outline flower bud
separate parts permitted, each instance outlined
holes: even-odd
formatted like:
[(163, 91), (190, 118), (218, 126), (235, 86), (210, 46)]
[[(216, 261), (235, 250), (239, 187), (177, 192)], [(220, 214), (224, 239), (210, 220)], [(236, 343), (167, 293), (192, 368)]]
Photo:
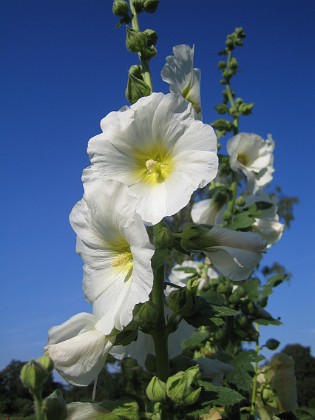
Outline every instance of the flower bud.
[(130, 67), (127, 87), (125, 93), (127, 98), (131, 103), (135, 103), (138, 99), (144, 96), (147, 96), (151, 94), (151, 90), (149, 86), (143, 81), (141, 70), (141, 66), (135, 65)]
[(126, 46), (129, 51), (134, 52), (141, 52), (143, 49), (147, 44), (147, 36), (144, 32), (137, 31), (127, 26), (126, 27)]
[(166, 223), (161, 223), (158, 227), (154, 233), (154, 235), (153, 242), (156, 248), (156, 249), (161, 248), (166, 248), (170, 246), (172, 242), (172, 235)]
[(31, 361), (27, 363), (22, 367), (21, 371), (20, 378), (24, 386), (28, 388), (31, 393), (40, 397), (43, 384), (49, 376), (47, 369), (39, 363), (31, 359)]
[(141, 305), (141, 307), (138, 313), (139, 318), (145, 323), (153, 323), (157, 320), (159, 313), (158, 309), (156, 305), (149, 301)]
[(241, 207), (245, 205), (245, 200), (243, 196), (241, 196), (237, 198), (236, 201), (236, 205)]
[(161, 0), (145, 0), (143, 6), (145, 11), (151, 13), (155, 12), (159, 4), (159, 1)]
[(149, 383), (146, 389), (146, 394), (150, 401), (155, 402), (163, 402), (166, 398), (166, 383), (159, 379), (158, 377), (154, 376)]
[(155, 45), (157, 43), (158, 37), (157, 33), (153, 30), (151, 29), (147, 29), (142, 33), (145, 33), (147, 37), (147, 44), (148, 46)]
[(112, 10), (113, 14), (117, 16), (123, 17), (128, 15), (129, 11), (129, 5), (126, 1), (122, 0), (115, 0), (113, 3)]
[(67, 412), (66, 403), (64, 399), (63, 398), (61, 391), (57, 389), (43, 401), (42, 411), (44, 415), (45, 420), (62, 420), (67, 418)]
[(183, 289), (172, 291), (168, 298), (168, 304), (174, 313), (184, 317), (189, 317), (195, 314), (197, 309), (195, 303), (195, 299), (192, 294), (188, 292), (186, 288), (181, 288)]
[(270, 350), (276, 350), (280, 344), (280, 342), (278, 340), (274, 339), (268, 339), (265, 345), (265, 347), (266, 347)]

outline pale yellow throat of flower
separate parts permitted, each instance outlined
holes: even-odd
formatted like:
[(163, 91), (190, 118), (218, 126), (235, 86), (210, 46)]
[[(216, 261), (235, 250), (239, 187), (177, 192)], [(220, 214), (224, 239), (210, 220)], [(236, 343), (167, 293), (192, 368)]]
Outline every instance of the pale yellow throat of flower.
[(126, 275), (126, 279), (125, 280), (129, 279), (131, 275), (133, 267), (133, 257), (129, 247), (127, 250), (122, 250), (122, 252), (118, 253), (112, 260), (112, 267), (113, 267)]
[(245, 166), (248, 164), (248, 158), (246, 154), (244, 153), (240, 153), (239, 155), (238, 153), (237, 160), (238, 162)]

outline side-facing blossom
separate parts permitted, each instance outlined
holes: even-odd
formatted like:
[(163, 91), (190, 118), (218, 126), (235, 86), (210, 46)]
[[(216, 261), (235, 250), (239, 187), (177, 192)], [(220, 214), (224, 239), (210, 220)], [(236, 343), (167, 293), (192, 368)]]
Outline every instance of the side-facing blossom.
[(279, 222), (279, 216), (277, 213), (277, 197), (273, 197), (265, 192), (260, 192), (255, 195), (245, 196), (245, 206), (248, 207), (255, 203), (262, 202), (269, 203), (270, 205), (269, 209), (263, 210), (261, 218), (255, 218), (254, 224), (252, 225), (252, 229), (261, 235), (268, 243), (268, 247), (277, 242), (281, 237), (284, 231), (285, 225)]
[(120, 330), (132, 320), (132, 312), (136, 304), (147, 301), (153, 285), (153, 274), (150, 261), (154, 251), (140, 216), (135, 212), (137, 200), (129, 194), (126, 186), (116, 181), (96, 180), (85, 193), (83, 199), (76, 204), (70, 215), (70, 222), (77, 235), (77, 251), (82, 258), (84, 265), (83, 290), (88, 301), (93, 304), (93, 312), (99, 320), (99, 327), (104, 334), (108, 335), (114, 327)]
[(81, 386), (85, 386), (95, 380), (103, 367), (109, 352), (112, 348), (114, 344), (115, 338), (106, 336), (101, 330), (97, 319), (92, 314), (84, 313), (79, 313), (60, 325), (51, 328), (48, 333), (49, 337), (48, 344), (45, 348), (53, 362), (56, 369), (65, 380), (75, 385)]
[(263, 188), (270, 183), (273, 177), (274, 168), (273, 167), (273, 158), (274, 142), (270, 135), (265, 142), (259, 135), (248, 133), (239, 133), (230, 139), (227, 144), (227, 151), (230, 157), (230, 165), (232, 169), (236, 171), (241, 170), (246, 176), (248, 180), (248, 189), (254, 193)]
[(252, 232), (244, 232), (223, 228), (218, 226), (200, 225), (187, 225), (184, 229), (182, 235), (181, 244), (183, 248), (193, 252), (202, 252), (207, 256), (214, 267), (226, 277), (236, 281), (247, 279), (261, 258), (261, 252), (266, 248), (266, 243), (259, 234)]
[(173, 56), (166, 57), (166, 63), (161, 72), (162, 79), (166, 82), (170, 84), (170, 91), (174, 93), (180, 94), (186, 99), (191, 102), (197, 114), (198, 119), (201, 119), (200, 81), (200, 75), (201, 77), (200, 69), (194, 67), (194, 48), (184, 44), (173, 47)]
[(163, 217), (173, 215), (187, 205), (193, 192), (199, 187), (203, 187), (216, 176), (218, 165), (216, 137), (212, 128), (196, 119), (191, 104), (182, 97), (171, 93), (167, 95), (160, 93), (155, 93), (140, 99), (130, 107), (124, 107), (119, 111), (108, 114), (101, 122), (103, 133), (96, 136), (89, 141), (88, 152), (92, 165), (83, 172), (83, 179), (85, 191), (93, 187), (94, 181), (101, 178), (117, 180), (127, 185), (138, 201), (137, 210), (144, 221), (149, 224), (157, 224)]

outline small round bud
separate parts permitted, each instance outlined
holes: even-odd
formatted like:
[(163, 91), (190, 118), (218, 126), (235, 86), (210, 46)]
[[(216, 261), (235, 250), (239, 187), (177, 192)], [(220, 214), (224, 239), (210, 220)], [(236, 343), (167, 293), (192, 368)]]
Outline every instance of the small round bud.
[(149, 400), (153, 402), (163, 402), (166, 398), (166, 383), (161, 380), (158, 377), (154, 376), (149, 383), (146, 389), (146, 393)]
[(226, 210), (223, 215), (223, 219), (226, 221), (230, 221), (232, 218), (232, 213), (228, 210)]
[(223, 70), (226, 68), (226, 62), (224, 61), (219, 61), (218, 65), (218, 69)]
[(241, 207), (245, 205), (245, 200), (243, 196), (241, 196), (237, 198), (236, 201), (236, 205)]
[(41, 394), (42, 387), (49, 375), (47, 369), (39, 363), (33, 360), (27, 363), (22, 367), (20, 377), (21, 381), (25, 387), (27, 387), (31, 393), (37, 396)]
[(229, 49), (233, 49), (234, 47), (234, 43), (233, 41), (229, 36), (226, 41), (226, 47)]
[(48, 372), (51, 372), (54, 368), (54, 364), (52, 360), (46, 352), (44, 355), (36, 359), (36, 362), (40, 363)]
[(156, 248), (164, 248), (170, 246), (172, 242), (172, 235), (167, 225), (168, 224), (163, 223), (155, 233), (154, 235), (153, 242)]
[(146, 323), (154, 323), (157, 319), (159, 314), (157, 306), (152, 303), (152, 302), (149, 301), (143, 304), (142, 304), (140, 309), (138, 313), (138, 315), (141, 320)]
[(126, 46), (129, 51), (134, 52), (141, 52), (143, 49), (147, 44), (147, 36), (145, 33), (138, 31), (135, 30), (126, 26)]
[(147, 41), (148, 46), (155, 45), (157, 43), (158, 37), (157, 33), (153, 30), (149, 29), (147, 29), (143, 32), (146, 34), (148, 42)]
[(112, 11), (114, 15), (122, 17), (127, 16), (129, 12), (129, 5), (126, 1), (122, 0), (115, 0), (112, 7)]
[(159, 1), (161, 0), (144, 0), (143, 6), (145, 11), (151, 13), (155, 12), (159, 4)]
[(274, 339), (268, 339), (265, 345), (269, 350), (275, 350), (279, 347), (280, 343), (278, 340)]

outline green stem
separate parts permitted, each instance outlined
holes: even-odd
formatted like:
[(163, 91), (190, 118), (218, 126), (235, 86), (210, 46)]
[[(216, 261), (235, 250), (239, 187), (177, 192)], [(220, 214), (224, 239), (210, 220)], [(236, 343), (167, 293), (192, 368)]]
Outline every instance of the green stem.
[[(229, 80), (226, 80), (226, 93), (231, 106), (232, 111), (236, 110), (236, 105), (233, 97), (232, 92), (230, 85)], [(238, 123), (239, 117), (235, 116), (233, 118), (233, 133), (235, 136), (238, 132)], [(227, 68), (229, 68), (230, 61), (231, 57), (231, 52), (229, 52), (227, 58)]]
[[(157, 370), (157, 375), (161, 380), (165, 382), (169, 376), (169, 363), (168, 354), (167, 335), (165, 322), (164, 307), (164, 264), (157, 269), (154, 273), (153, 289), (152, 290), (151, 297), (152, 303), (157, 306), (159, 315), (156, 321), (155, 326), (151, 334), (153, 338), (155, 351)], [(158, 225), (154, 226), (154, 231), (158, 231)]]
[[(150, 69), (149, 65), (149, 61), (145, 59), (141, 56), (141, 53), (138, 53), (139, 59), (141, 63), (143, 80), (149, 86), (151, 90), (151, 92), (153, 91), (153, 87), (152, 82)], [(132, 23), (132, 28), (137, 31), (140, 31), (137, 12), (134, 6), (134, 0), (130, 0), (130, 9), (132, 14), (132, 18), (131, 25)]]
[[(256, 361), (254, 365), (254, 373), (252, 389), (251, 400), (251, 406), (250, 413), (253, 417), (254, 419), (255, 413), (255, 403), (257, 390), (257, 386), (258, 366), (258, 362)], [(255, 351), (257, 356), (258, 356), (260, 350), (258, 338), (257, 338)], [(259, 326), (256, 322), (255, 327), (257, 331), (258, 333), (259, 331)]]
[(42, 399), (34, 395), (35, 408), (36, 418), (37, 420), (41, 420), (43, 419), (42, 410)]

